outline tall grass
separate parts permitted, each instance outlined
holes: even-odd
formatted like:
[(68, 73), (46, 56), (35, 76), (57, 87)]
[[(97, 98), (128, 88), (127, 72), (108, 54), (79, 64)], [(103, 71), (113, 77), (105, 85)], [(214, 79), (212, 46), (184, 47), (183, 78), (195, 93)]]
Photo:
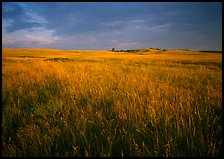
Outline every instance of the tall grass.
[[(126, 156), (176, 156), (199, 156), (214, 157), (221, 156), (222, 142), (222, 62), (221, 54), (169, 51), (160, 53), (146, 52), (142, 55), (131, 53), (115, 53), (107, 51), (71, 51), (47, 50), (11, 50), (3, 49), (2, 82), (2, 134), (3, 156)], [(37, 57), (32, 59), (31, 55)]]

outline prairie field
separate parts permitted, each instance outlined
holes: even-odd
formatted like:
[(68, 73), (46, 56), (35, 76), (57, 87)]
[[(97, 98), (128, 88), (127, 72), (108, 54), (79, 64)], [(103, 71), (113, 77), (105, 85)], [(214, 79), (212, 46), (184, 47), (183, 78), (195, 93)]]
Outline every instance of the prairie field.
[(140, 50), (136, 52), (115, 52), (104, 50), (72, 50), (36, 49), (10, 49), (2, 48), (2, 153), (4, 157), (11, 156), (48, 156), (52, 157), (61, 156), (67, 157), (71, 156), (78, 157), (96, 156), (109, 157), (119, 156), (156, 157), (195, 157), (199, 156), (212, 157), (222, 157), (222, 53), (212, 53), (175, 50)]

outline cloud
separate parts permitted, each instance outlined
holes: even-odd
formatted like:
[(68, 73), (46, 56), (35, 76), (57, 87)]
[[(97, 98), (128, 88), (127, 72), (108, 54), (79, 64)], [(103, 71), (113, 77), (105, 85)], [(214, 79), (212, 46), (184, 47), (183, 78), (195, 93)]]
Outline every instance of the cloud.
[(125, 29), (129, 27), (129, 28), (131, 27), (136, 29), (140, 29), (144, 24), (145, 26), (147, 21), (144, 19), (130, 19), (128, 20), (119, 20), (111, 21), (101, 22), (99, 25), (102, 27), (104, 27), (108, 29), (109, 30), (121, 30)]
[(40, 36), (36, 35), (25, 34), (24, 37), (25, 37), (27, 41), (36, 42), (40, 44), (47, 44), (51, 43), (49, 39), (48, 38), (44, 36)]
[(46, 19), (42, 16), (39, 15), (33, 11), (28, 11), (30, 12), (26, 12), (26, 16), (31, 18), (27, 19), (27, 22), (33, 23), (46, 24), (48, 23)]
[(2, 40), (2, 44), (5, 45), (9, 45), (13, 44), (13, 40), (9, 38), (3, 38)]
[(20, 30), (15, 32), (8, 33), (3, 30), (2, 42), (3, 46), (8, 47), (14, 46), (21, 47), (30, 47), (45, 46), (45, 45), (53, 43), (55, 41), (60, 39), (60, 37), (56, 36), (53, 35), (54, 31), (52, 30), (45, 29), (44, 27), (34, 27), (29, 30), (25, 29)]

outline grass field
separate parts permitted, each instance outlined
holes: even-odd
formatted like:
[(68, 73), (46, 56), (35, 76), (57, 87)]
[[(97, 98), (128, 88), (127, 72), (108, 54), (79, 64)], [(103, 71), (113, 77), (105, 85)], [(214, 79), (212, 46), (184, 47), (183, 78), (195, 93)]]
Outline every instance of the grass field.
[(49, 49), (2, 49), (2, 150), (3, 156), (140, 156), (165, 156), (169, 157), (190, 156), (205, 156), (214, 157), (221, 156), (222, 142), (222, 54), (200, 52), (171, 50), (165, 51), (157, 50), (141, 51), (132, 53), (107, 51), (73, 50), (66, 51)]

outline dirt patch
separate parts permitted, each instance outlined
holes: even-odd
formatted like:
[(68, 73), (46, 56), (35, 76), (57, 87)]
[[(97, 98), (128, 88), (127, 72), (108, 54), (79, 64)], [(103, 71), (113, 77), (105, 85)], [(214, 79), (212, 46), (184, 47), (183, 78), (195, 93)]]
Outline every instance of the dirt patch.
[(45, 58), (47, 57), (37, 56), (17, 56), (15, 57), (22, 58)]
[(68, 58), (49, 58), (44, 61), (49, 61), (62, 62), (72, 62), (75, 60)]

